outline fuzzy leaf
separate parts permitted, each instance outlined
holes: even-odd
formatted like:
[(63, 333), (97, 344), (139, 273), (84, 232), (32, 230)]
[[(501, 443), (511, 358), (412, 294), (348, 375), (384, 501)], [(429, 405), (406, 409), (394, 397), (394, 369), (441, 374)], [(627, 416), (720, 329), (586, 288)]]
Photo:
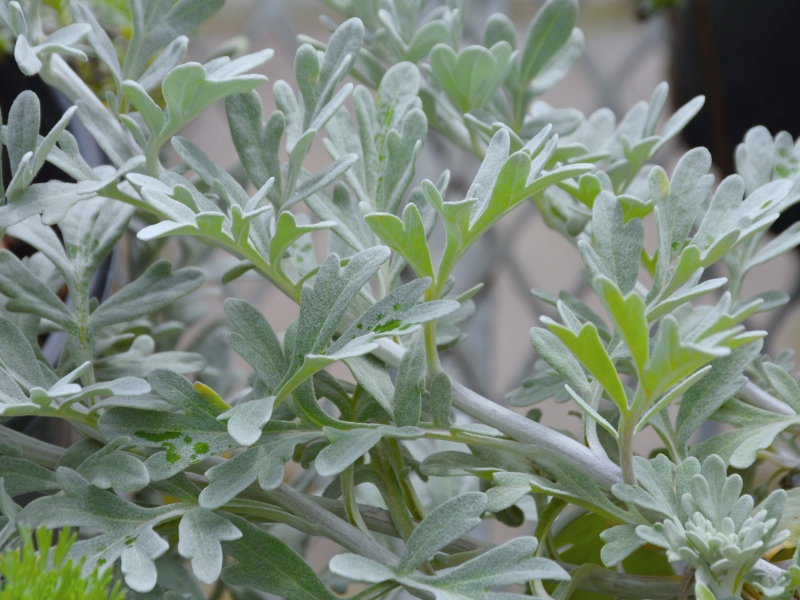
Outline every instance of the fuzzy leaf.
[(261, 435), (262, 428), (271, 419), (275, 397), (269, 397), (242, 403), (218, 416), (218, 420), (227, 420), (227, 430), (231, 437), (244, 446), (249, 446), (256, 442)]
[(401, 427), (408, 426), (416, 426), (419, 421), (421, 410), (421, 395), (425, 388), (425, 380), (427, 371), (425, 346), (423, 332), (418, 332), (412, 337), (411, 342), (402, 359), (398, 369), (393, 402), (393, 411), (397, 425)]
[(223, 554), (220, 542), (237, 540), (242, 537), (242, 533), (227, 519), (204, 508), (196, 507), (184, 514), (179, 525), (179, 538), (178, 551), (183, 557), (191, 560), (193, 573), (198, 580), (208, 585), (217, 580), (223, 565)]
[(238, 447), (237, 443), (228, 435), (225, 425), (216, 419), (229, 407), (213, 396), (201, 394), (202, 384), (192, 385), (187, 379), (173, 372), (157, 369), (150, 374), (149, 381), (155, 392), (183, 413), (167, 413), (129, 408), (114, 408), (103, 414), (99, 422), (99, 429), (109, 438), (125, 435), (130, 436), (137, 444), (150, 448), (162, 448), (166, 451), (151, 455), (145, 463), (151, 478), (156, 481), (171, 477), (190, 465), (212, 455)]
[(107, 531), (99, 536), (76, 542), (69, 553), (77, 557), (85, 556), (84, 575), (88, 575), (97, 564), (111, 564), (120, 557), (126, 584), (137, 592), (148, 592), (156, 585), (156, 570), (154, 561), (168, 549), (169, 545), (151, 529), (158, 523), (179, 513), (180, 508), (175, 505), (167, 505), (155, 508), (142, 508), (110, 493), (100, 491), (71, 469), (60, 467), (57, 471), (59, 483), (66, 495), (40, 498), (27, 505), (19, 515), (19, 523), (32, 528), (43, 526), (49, 529), (67, 526), (74, 527), (83, 526)]
[(451, 499), (442, 504), (428, 514), (412, 533), (407, 541), (405, 550), (397, 567), (396, 572), (400, 574), (407, 574), (412, 572), (419, 564), (428, 559), (438, 550), (471, 530), (481, 522), (480, 517), (486, 507), (487, 499), (485, 494), (478, 492), (470, 492)]
[(201, 270), (193, 267), (186, 267), (173, 272), (170, 263), (164, 259), (154, 262), (139, 278), (124, 287), (99, 306), (91, 316), (90, 328), (94, 330), (114, 324), (133, 320), (157, 311), (198, 288), (205, 280)]
[(325, 476), (332, 476), (338, 474), (368, 451), (384, 437), (397, 437), (403, 439), (413, 439), (421, 435), (423, 431), (415, 427), (401, 427), (382, 426), (372, 429), (361, 428), (350, 430), (343, 430), (324, 426), (323, 431), (331, 442), (317, 455), (315, 465), (319, 474)]
[(376, 235), (385, 243), (408, 261), (419, 277), (433, 277), (433, 268), (423, 223), (416, 205), (410, 202), (405, 208), (402, 215), (402, 221), (392, 214), (382, 213), (370, 213), (365, 216), (365, 220)]
[(227, 516), (228, 520), (243, 534), (239, 540), (223, 542), (225, 553), (237, 559), (238, 563), (225, 567), (222, 573), (222, 579), (227, 584), (251, 588), (290, 600), (335, 600), (333, 596), (303, 558), (282, 541), (258, 528), (239, 517)]
[(284, 480), (284, 464), (292, 458), (295, 447), (321, 437), (319, 432), (293, 432), (288, 434), (272, 435), (269, 442), (254, 446), (226, 461), (209, 469), (205, 474), (210, 484), (200, 493), (199, 500), (201, 507), (212, 509), (219, 508), (235, 497), (257, 479), (262, 489), (269, 490), (276, 489)]

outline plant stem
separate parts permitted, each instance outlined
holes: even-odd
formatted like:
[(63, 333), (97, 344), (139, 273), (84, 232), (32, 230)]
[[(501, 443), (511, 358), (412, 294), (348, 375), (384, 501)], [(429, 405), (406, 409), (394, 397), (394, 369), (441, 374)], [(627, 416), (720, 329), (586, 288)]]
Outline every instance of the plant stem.
[(385, 594), (398, 587), (399, 584), (389, 581), (375, 584), (356, 594), (347, 598), (347, 600), (376, 600), (383, 597)]
[(634, 457), (633, 447), (635, 419), (630, 416), (623, 415), (620, 419), (620, 426), (618, 443), (620, 455), (620, 464), (624, 483), (631, 485), (636, 485), (636, 479), (633, 460)]
[(401, 486), (392, 467), (390, 458), (384, 440), (382, 440), (369, 452), (375, 455), (381, 472), (383, 476), (385, 493), (384, 498), (390, 515), (403, 540), (406, 541), (414, 529), (414, 523), (407, 507)]
[(360, 513), (356, 500), (354, 482), (354, 465), (350, 464), (340, 475), (340, 479), (342, 491), (342, 496), (348, 521), (352, 524), (356, 526), (366, 534), (372, 536)]
[(276, 503), (298, 516), (313, 522), (319, 527), (322, 534), (350, 551), (370, 558), (389, 566), (395, 566), (399, 563), (397, 556), (355, 527), (329, 512), (283, 482), (276, 490), (267, 493)]

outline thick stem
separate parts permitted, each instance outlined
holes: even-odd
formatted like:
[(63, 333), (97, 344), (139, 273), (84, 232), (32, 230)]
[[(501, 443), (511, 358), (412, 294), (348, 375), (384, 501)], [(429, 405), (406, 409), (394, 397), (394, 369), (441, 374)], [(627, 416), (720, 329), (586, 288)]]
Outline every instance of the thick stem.
[(623, 481), (629, 485), (636, 485), (636, 480), (633, 458), (634, 458), (633, 446), (635, 422), (633, 418), (623, 416), (620, 420), (619, 440), (618, 440)]
[(316, 524), (325, 536), (350, 551), (370, 558), (389, 566), (396, 566), (399, 560), (393, 553), (360, 530), (334, 515), (315, 503), (302, 493), (298, 492), (283, 482), (277, 489), (269, 493), (280, 506), (289, 511)]
[(408, 539), (415, 527), (413, 519), (406, 505), (403, 491), (391, 465), (391, 460), (385, 445), (384, 439), (369, 452), (375, 454), (383, 480), (385, 493), (384, 499), (391, 517), (399, 533), (404, 541)]
[[(614, 484), (624, 482), (620, 468), (608, 459), (600, 457), (582, 444), (558, 432), (514, 412), (476, 393), (457, 382), (453, 381), (453, 406), (483, 423), (501, 431), (515, 440), (530, 445), (532, 454), (540, 453), (542, 456), (567, 462), (591, 478), (603, 488), (608, 489)], [(385, 338), (377, 341), (380, 347), (373, 353), (389, 365), (396, 368), (399, 364), (405, 351), (403, 347)]]
[(407, 476), (404, 476), (403, 472), (405, 468), (398, 440), (390, 438), (385, 438), (386, 445), (394, 473), (402, 491), (405, 503), (413, 518), (417, 520), (422, 520), (425, 516), (425, 512), (414, 488)]
[(356, 501), (354, 481), (354, 467), (351, 463), (340, 475), (342, 494), (347, 518), (350, 523), (356, 526), (366, 534), (371, 536), (371, 534), (361, 515)]

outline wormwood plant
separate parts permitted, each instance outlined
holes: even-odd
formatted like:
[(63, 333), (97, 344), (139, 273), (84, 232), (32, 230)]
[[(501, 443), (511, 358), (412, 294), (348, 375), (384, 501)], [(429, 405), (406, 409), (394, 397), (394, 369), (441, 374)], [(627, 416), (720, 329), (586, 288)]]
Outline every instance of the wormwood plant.
[[(214, 586), (212, 597), (256, 598), (263, 592), (289, 600), (389, 597), (403, 590), (421, 598), (507, 600), (532, 594), (544, 598), (791, 598), (800, 585), (800, 565), (792, 558), (799, 532), (800, 496), (774, 487), (800, 464), (800, 393), (789, 351), (772, 358), (762, 353), (763, 332), (746, 327), (749, 318), (788, 302), (779, 291), (741, 297), (747, 273), (800, 243), (800, 225), (767, 242), (765, 232), (781, 211), (800, 199), (800, 152), (789, 135), (754, 128), (737, 150), (738, 173), (715, 185), (707, 150), (687, 151), (670, 174), (650, 161), (703, 105), (700, 97), (662, 120), (668, 89), (664, 83), (617, 122), (609, 109), (586, 116), (535, 100), (568, 72), (583, 50), (575, 0), (547, 0), (521, 39), (508, 17), (491, 16), (479, 45), (462, 45), (464, 5), (457, 0), (423, 10), (422, 0), (328, 0), (342, 16), (326, 43), (305, 38), (295, 57), (295, 85), (279, 80), (271, 88), (278, 110), (264, 116), (257, 89), (267, 78), (250, 73), (271, 58), (271, 50), (183, 63), (189, 33), (219, 9), (224, 0), (130, 0), (132, 35), (121, 56), (86, 4), (70, 1), (71, 24), (52, 31), (42, 24), (48, 8), (36, 0), (1, 0), (0, 13), (20, 68), (63, 92), (73, 104), (52, 131), (39, 133), (40, 103), (32, 92), (18, 95), (1, 130), (13, 177), (3, 184), (0, 231), (34, 248), (26, 258), (0, 250), (0, 407), (3, 417), (50, 417), (69, 422), (80, 441), (65, 449), (0, 426), (3, 544), (18, 548), (18, 528), (80, 528), (80, 541), (55, 549), (54, 571), (69, 557), (89, 576), (95, 569), (123, 580), (128, 599), (203, 598), (197, 581)], [(568, 293), (533, 290), (553, 311), (529, 334), (541, 367), (509, 397), (515, 407), (553, 398), (579, 408), (583, 433), (578, 440), (470, 391), (444, 372), (438, 355), (465, 340), (457, 325), (470, 314), (476, 288), (460, 292), (452, 272), (467, 250), (501, 218), (524, 202), (534, 202), (547, 224), (576, 247), (602, 315)], [(299, 316), (284, 332), (276, 332), (258, 308), (232, 296), (223, 302), (227, 322), (203, 320), (208, 292), (239, 277), (263, 278), (299, 305)], [(465, 195), (448, 194), (449, 172), (415, 186), (415, 166), (429, 127), (483, 161)], [(179, 132), (223, 98), (239, 162), (229, 173)], [(534, 533), (497, 546), (468, 533), (485, 520), (521, 526), (528, 518)], [(78, 118), (108, 157), (108, 165), (90, 167), (68, 127)], [(314, 536), (328, 537), (341, 549), (318, 574), (301, 558)], [(109, 73), (101, 98), (72, 69), (83, 61)], [(94, 285), (108, 259), (128, 281), (108, 295)], [(649, 458), (634, 454), (635, 437), (656, 432), (664, 446)], [(331, 159), (319, 172), (303, 167), (313, 143), (322, 142)], [(231, 373), (231, 350), (253, 367), (245, 383)], [(35, 180), (46, 160), (64, 171), (66, 181)], [(724, 432), (704, 440), (695, 434), (708, 419), (728, 424)], [(42, 495), (21, 508), (12, 500), (31, 491)], [(334, 362), (347, 365), (346, 379), (327, 370)], [(233, 257), (223, 275), (219, 256)], [(655, 235), (644, 243), (647, 220)]]
[[(74, 564), (68, 553), (75, 540), (75, 536), (70, 534), (68, 529), (63, 530), (55, 546), (51, 548), (53, 533), (44, 529), (37, 530), (35, 536), (23, 529), (21, 533), (21, 547), (5, 551), (0, 566), (3, 582), (0, 586), (0, 597), (4, 600), (38, 600), (44, 598), (55, 600), (122, 600), (123, 596), (118, 583), (111, 587), (112, 575), (107, 569), (98, 577), (96, 569), (87, 577), (83, 575), (81, 562)], [(34, 536), (37, 549), (34, 548)]]

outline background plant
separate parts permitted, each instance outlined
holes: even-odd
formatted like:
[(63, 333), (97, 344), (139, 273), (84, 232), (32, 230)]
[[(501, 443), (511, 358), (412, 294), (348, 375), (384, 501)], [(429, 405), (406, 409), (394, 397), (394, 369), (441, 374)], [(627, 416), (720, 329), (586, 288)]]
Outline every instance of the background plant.
[[(788, 300), (777, 291), (741, 299), (742, 282), (750, 271), (800, 243), (797, 226), (762, 244), (768, 226), (797, 199), (798, 154), (791, 136), (753, 129), (736, 152), (739, 172), (714, 187), (707, 150), (691, 149), (670, 174), (648, 163), (703, 105), (698, 97), (659, 126), (669, 90), (664, 83), (617, 122), (609, 110), (585, 116), (534, 101), (567, 73), (583, 49), (575, 1), (548, 0), (520, 40), (509, 18), (496, 14), (487, 22), (482, 45), (462, 47), (464, 5), (452, 1), (425, 13), (421, 2), (330, 2), (344, 16), (325, 43), (307, 39), (295, 56), (295, 84), (277, 81), (272, 88), (278, 110), (266, 116), (256, 89), (267, 78), (249, 73), (269, 60), (271, 50), (183, 63), (188, 33), (223, 6), (221, 1), (131, 1), (131, 39), (120, 54), (89, 8), (75, 0), (68, 7), (74, 23), (51, 32), (37, 2), (0, 2), (0, 19), (15, 38), (14, 56), (26, 74), (36, 73), (75, 103), (52, 131), (39, 134), (39, 102), (32, 92), (19, 95), (1, 129), (13, 176), (3, 184), (0, 230), (37, 250), (27, 259), (0, 251), (2, 415), (56, 417), (69, 423), (81, 438), (67, 450), (0, 427), (0, 471), (6, 483), (4, 543), (15, 543), (17, 527), (84, 528), (67, 555), (124, 580), (130, 598), (199, 597), (198, 581), (245, 599), (260, 591), (286, 598), (331, 598), (349, 580), (368, 584), (355, 598), (379, 598), (403, 589), (421, 597), (500, 599), (530, 593), (562, 599), (588, 593), (636, 598), (676, 597), (693, 584), (696, 597), (790, 597), (800, 582), (791, 551), (796, 545), (796, 495), (770, 491), (777, 476), (796, 467), (799, 393), (789, 352), (772, 358), (761, 353), (764, 332), (745, 329), (745, 320)], [(459, 329), (479, 288), (460, 291), (452, 270), (468, 249), (502, 217), (527, 200), (535, 203), (548, 225), (576, 246), (604, 316), (569, 294), (534, 290), (560, 316), (530, 330), (532, 344), (547, 366), (514, 394), (515, 405), (532, 405), (553, 395), (576, 404), (582, 413), (582, 441), (523, 417), (462, 386), (442, 369), (439, 354), (465, 341)], [(211, 287), (256, 273), (300, 305), (298, 319), (277, 333), (259, 310), (239, 298), (224, 301), (227, 323), (201, 321)], [(483, 162), (463, 199), (448, 198), (449, 173), (416, 184), (415, 166), (429, 126)], [(240, 165), (226, 172), (179, 132), (223, 98)], [(536, 532), (497, 546), (467, 534), (485, 519), (518, 526), (526, 518), (518, 504), (531, 495), (536, 509)], [(110, 294), (92, 292), (99, 267), (122, 243), (131, 279)], [(310, 536), (326, 536), (343, 549), (319, 575), (300, 557)], [(67, 126), (78, 117), (111, 163), (94, 169), (84, 161)], [(101, 64), (114, 83), (99, 97), (70, 66), (81, 60)], [(602, 567), (586, 559), (586, 551), (559, 551), (571, 529), (601, 548)], [(651, 461), (634, 454), (634, 439), (651, 426), (665, 445)], [(696, 444), (692, 436), (707, 418), (728, 423), (731, 430)], [(331, 162), (315, 173), (304, 167), (314, 141), (323, 143)], [(35, 175), (47, 160), (74, 180), (38, 182)], [(231, 349), (253, 368), (245, 384), (230, 373)], [(435, 501), (440, 478), (463, 478), (452, 498)], [(47, 361), (40, 339), (65, 339), (57, 361)], [(218, 250), (236, 258), (224, 274), (211, 267)], [(440, 256), (427, 243), (439, 220), (445, 243)], [(20, 509), (11, 500), (30, 491), (45, 495)], [(351, 375), (339, 378), (326, 368), (342, 362)], [(655, 238), (645, 249), (645, 220), (654, 224)], [(427, 458), (415, 461), (413, 449), (426, 448)], [(689, 564), (681, 578), (669, 564)], [(768, 479), (754, 467), (768, 460)], [(168, 165), (168, 145), (180, 161)]]

